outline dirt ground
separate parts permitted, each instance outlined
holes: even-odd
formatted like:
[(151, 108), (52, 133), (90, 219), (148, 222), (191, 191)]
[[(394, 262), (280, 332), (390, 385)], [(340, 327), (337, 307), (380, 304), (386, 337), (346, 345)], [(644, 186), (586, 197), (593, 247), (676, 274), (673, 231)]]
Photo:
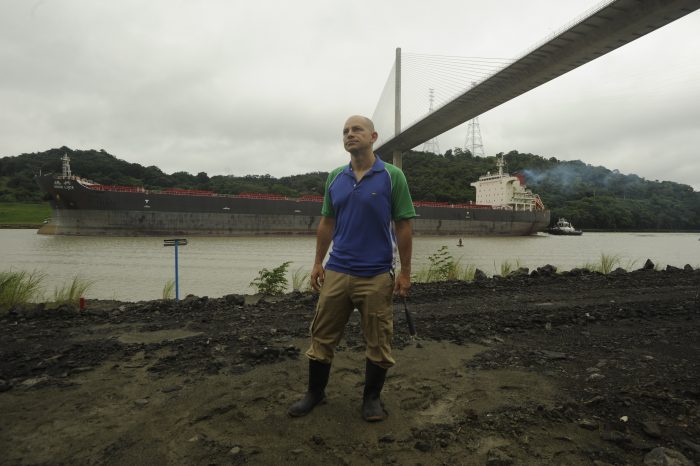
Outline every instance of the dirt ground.
[(700, 271), (687, 268), (661, 271), (648, 270), (602, 275), (575, 271), (552, 275), (546, 267), (531, 276), (414, 285), (408, 302), (415, 318), (419, 339), (410, 341), (402, 308), (396, 306), (394, 347), (397, 364), (390, 372), (382, 396), (390, 417), (383, 423), (367, 424), (359, 416), (365, 358), (357, 313), (353, 315), (333, 366), (326, 401), (305, 418), (290, 419), (285, 411), (306, 389), (306, 337), (316, 298), (311, 294), (297, 294), (246, 304), (236, 294), (217, 299), (190, 297), (178, 303), (159, 301), (135, 303), (89, 302), (86, 310), (37, 308), (3, 315), (0, 320), (0, 464), (58, 464), (157, 465), (178, 464), (351, 465), (378, 464), (415, 465), (583, 465), (700, 464)]

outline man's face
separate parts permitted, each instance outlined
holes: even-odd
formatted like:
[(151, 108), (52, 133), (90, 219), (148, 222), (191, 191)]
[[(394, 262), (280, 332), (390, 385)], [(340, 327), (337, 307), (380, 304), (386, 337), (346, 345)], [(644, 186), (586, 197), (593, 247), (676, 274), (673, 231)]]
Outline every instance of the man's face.
[(354, 155), (371, 149), (377, 138), (377, 134), (366, 120), (361, 117), (350, 117), (346, 122), (343, 129), (343, 141), (345, 150)]

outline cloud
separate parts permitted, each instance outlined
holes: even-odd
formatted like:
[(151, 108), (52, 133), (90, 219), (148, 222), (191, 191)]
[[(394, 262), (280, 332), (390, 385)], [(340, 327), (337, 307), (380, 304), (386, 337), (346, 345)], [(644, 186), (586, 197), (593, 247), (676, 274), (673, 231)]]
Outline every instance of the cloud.
[[(348, 114), (372, 114), (399, 46), (406, 52), (513, 58), (598, 1), (580, 3), (545, 0), (491, 4), (435, 0), (428, 5), (418, 0), (375, 2), (363, 0), (347, 5), (318, 0), (293, 3), (279, 0), (251, 2), (169, 0), (102, 2), (83, 0), (5, 0), (0, 7), (0, 157), (64, 146), (82, 149), (103, 149), (128, 161), (160, 166), (164, 171), (284, 175), (330, 169), (348, 160), (340, 143), (340, 127)], [(696, 166), (698, 112), (694, 104), (700, 96), (698, 17), (695, 13), (481, 116), (485, 148), (491, 154), (512, 149), (565, 159), (574, 158), (647, 177), (685, 182), (700, 188), (690, 173)], [(438, 137), (442, 150), (463, 145), (466, 131), (463, 126)], [(426, 91), (404, 96), (406, 108), (427, 109), (427, 85)]]

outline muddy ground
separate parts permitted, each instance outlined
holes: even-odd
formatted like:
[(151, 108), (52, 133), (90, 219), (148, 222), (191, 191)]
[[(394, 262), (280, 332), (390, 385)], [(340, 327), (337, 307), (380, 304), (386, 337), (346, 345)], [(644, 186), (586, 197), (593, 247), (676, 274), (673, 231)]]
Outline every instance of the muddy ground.
[(302, 395), (306, 385), (305, 341), (316, 298), (311, 294), (292, 294), (276, 300), (245, 304), (235, 295), (217, 299), (191, 297), (178, 303), (158, 301), (135, 303), (87, 302), (87, 311), (35, 309), (2, 315), (0, 324), (0, 464), (102, 464), (137, 465), (186, 464), (353, 465), (372, 464), (423, 465), (454, 464), (498, 466), (516, 464), (593, 465), (661, 464), (672, 457), (680, 464), (700, 463), (700, 270), (645, 270), (607, 275), (573, 272), (553, 275), (487, 279), (472, 283), (456, 282), (414, 285), (409, 301), (419, 334), (416, 342), (409, 340), (402, 308), (396, 308), (394, 344), (398, 363), (389, 373), (383, 396), (389, 416), (385, 423), (367, 424), (360, 417), (364, 354), (357, 313), (353, 314), (332, 369), (327, 401), (306, 418), (290, 419), (285, 408)]

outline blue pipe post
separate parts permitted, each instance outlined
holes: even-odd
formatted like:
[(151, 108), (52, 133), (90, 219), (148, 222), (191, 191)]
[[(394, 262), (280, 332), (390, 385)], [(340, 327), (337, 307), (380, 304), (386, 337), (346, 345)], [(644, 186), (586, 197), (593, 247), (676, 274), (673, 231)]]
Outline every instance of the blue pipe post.
[(178, 302), (179, 300), (179, 286), (178, 263), (178, 249), (179, 241), (180, 240), (176, 239), (174, 244), (175, 258), (175, 301)]
[(175, 258), (175, 301), (178, 302), (179, 300), (179, 277), (178, 250), (180, 245), (185, 246), (188, 244), (187, 239), (165, 239), (164, 242), (164, 246), (174, 246)]

